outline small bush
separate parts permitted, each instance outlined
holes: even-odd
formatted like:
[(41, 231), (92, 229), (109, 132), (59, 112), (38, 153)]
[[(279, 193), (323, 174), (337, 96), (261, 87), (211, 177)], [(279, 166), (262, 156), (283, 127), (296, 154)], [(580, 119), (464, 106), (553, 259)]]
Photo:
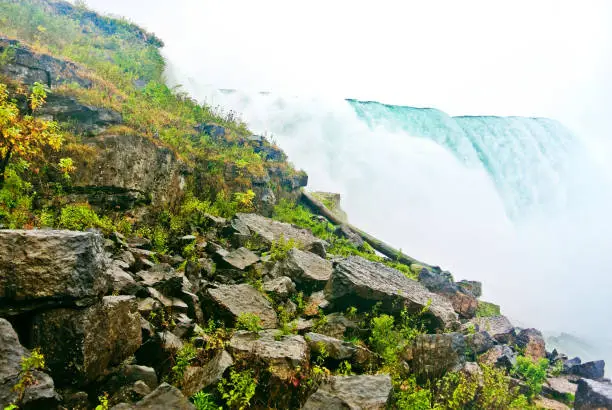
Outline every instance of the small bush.
[(212, 394), (201, 392), (196, 393), (192, 398), (193, 403), (197, 410), (222, 410), (222, 407), (216, 403)]
[(530, 401), (541, 392), (543, 384), (546, 379), (548, 366), (548, 362), (545, 358), (535, 362), (530, 358), (523, 356), (518, 356), (516, 364), (512, 372), (516, 376), (522, 378), (526, 383), (529, 390), (527, 396)]
[(193, 345), (189, 343), (185, 343), (181, 349), (177, 353), (175, 360), (175, 364), (172, 368), (172, 380), (174, 384), (179, 385), (182, 381), (184, 372), (190, 364), (197, 356), (197, 350)]
[(100, 229), (106, 234), (111, 233), (114, 229), (112, 222), (107, 218), (100, 218), (92, 208), (87, 204), (77, 204), (75, 205), (68, 205), (62, 208), (58, 224), (60, 228), (65, 229), (79, 231), (83, 231), (90, 228), (96, 228)]
[(281, 261), (287, 258), (290, 250), (299, 246), (292, 237), (288, 241), (282, 235), (278, 241), (273, 241), (271, 246), (271, 250), (266, 254), (270, 255), (270, 261)]
[(487, 302), (483, 301), (479, 301), (478, 306), (476, 312), (476, 317), (486, 317), (497, 316), (501, 314), (500, 307), (492, 303)]
[(260, 317), (253, 313), (246, 312), (239, 315), (236, 324), (236, 329), (246, 330), (257, 333), (263, 329), (262, 325), (262, 321)]
[(251, 399), (255, 394), (257, 386), (257, 380), (254, 378), (251, 370), (247, 370), (240, 372), (232, 369), (229, 376), (229, 379), (222, 379), (217, 386), (219, 392), (226, 405), (230, 409), (235, 409), (242, 410), (249, 407)]

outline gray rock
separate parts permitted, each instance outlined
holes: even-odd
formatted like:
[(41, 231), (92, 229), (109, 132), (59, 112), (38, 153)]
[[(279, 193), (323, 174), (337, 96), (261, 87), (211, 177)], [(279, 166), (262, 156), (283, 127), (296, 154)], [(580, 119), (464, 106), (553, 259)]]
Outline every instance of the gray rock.
[[(275, 328), (277, 324), (277, 315), (272, 305), (261, 293), (251, 286), (247, 284), (241, 284), (239, 285), (220, 285), (215, 288), (211, 288), (206, 291), (207, 297), (203, 302), (217, 315), (228, 322), (230, 325), (234, 325), (240, 314), (247, 313), (256, 314), (261, 319), (263, 328)], [(205, 312), (207, 307), (204, 307)]]
[(104, 254), (102, 236), (93, 232), (83, 232), (39, 230), (0, 230), (0, 314), (12, 314), (36, 309), (42, 307), (89, 305), (111, 288), (109, 278), (106, 272), (111, 261)]
[(464, 335), (457, 333), (446, 333), (442, 334), (430, 334), (418, 335), (411, 345), (405, 351), (401, 356), (411, 364), (411, 370), (419, 377), (425, 377), (429, 379), (440, 377), (448, 371), (456, 371), (460, 369), (466, 361), (466, 356), (467, 346)]
[(602, 360), (587, 362), (573, 366), (569, 371), (570, 374), (590, 379), (600, 379), (604, 377), (605, 362)]
[(173, 364), (173, 357), (184, 345), (181, 339), (169, 331), (164, 331), (156, 334), (152, 337), (138, 349), (135, 354), (138, 363), (153, 367), (158, 375), (166, 374), (171, 368)]
[(498, 367), (509, 369), (513, 368), (516, 363), (516, 359), (517, 355), (511, 348), (505, 345), (496, 345), (490, 349), (478, 358), (478, 362), (489, 365), (494, 365)]
[(149, 318), (151, 312), (160, 309), (163, 305), (157, 300), (150, 297), (138, 300), (138, 310), (141, 315), (146, 318)]
[(322, 324), (318, 326), (318, 332), (325, 335), (339, 339), (342, 339), (346, 336), (353, 335), (359, 332), (359, 324), (355, 321), (348, 318), (341, 313), (335, 313), (327, 314)]
[(281, 272), (295, 281), (298, 289), (306, 291), (313, 291), (322, 290), (327, 282), (331, 277), (333, 268), (331, 262), (324, 259), (317, 255), (294, 248), (289, 251), (287, 259), (281, 263)]
[(360, 369), (367, 369), (376, 363), (376, 355), (367, 349), (360, 346), (321, 334), (309, 332), (304, 337), (310, 348), (311, 352), (320, 353), (323, 348), (330, 359), (338, 361), (348, 360), (353, 365)]
[(462, 318), (469, 319), (474, 317), (478, 306), (478, 302), (476, 298), (472, 293), (464, 291), (464, 289), (453, 282), (452, 274), (445, 272), (437, 272), (420, 266), (419, 275), (419, 282), (423, 284), (427, 289), (450, 300), (454, 309)]
[(555, 399), (561, 399), (566, 398), (568, 394), (575, 395), (578, 387), (576, 383), (571, 382), (568, 378), (564, 377), (550, 377), (546, 379), (543, 385), (542, 394), (545, 396)]
[(358, 249), (362, 248), (364, 245), (364, 241), (360, 235), (351, 230), (349, 226), (344, 224), (339, 226), (335, 229), (335, 234), (338, 236), (346, 239)]
[(142, 339), (139, 315), (135, 299), (130, 296), (110, 296), (102, 298), (102, 302), (82, 310), (59, 309), (42, 312), (34, 316), (31, 337), (31, 345), (40, 346), (54, 377), (63, 384), (71, 383), (81, 385), (94, 381), (103, 374), (110, 365), (116, 365), (133, 354), (140, 347)]
[(499, 315), (501, 316), (481, 317), (474, 318), (467, 322), (475, 325), (477, 331), (485, 331), (500, 343), (510, 343), (513, 339), (515, 335), (514, 327), (506, 317)]
[(524, 354), (536, 361), (546, 357), (545, 342), (542, 333), (536, 329), (531, 328), (521, 330), (516, 337), (515, 342), (520, 348), (524, 349)]
[(483, 353), (492, 348), (495, 344), (495, 340), (486, 332), (476, 332), (476, 333), (465, 336), (465, 339), (467, 347), (470, 351), (471, 354), (478, 355)]
[(222, 378), (226, 370), (234, 364), (232, 358), (224, 349), (215, 355), (207, 364), (202, 367), (190, 366), (185, 371), (181, 386), (183, 394), (189, 397), (209, 386), (217, 384)]
[(309, 351), (308, 346), (303, 337), (299, 335), (283, 336), (276, 340), (277, 331), (273, 330), (266, 330), (256, 334), (251, 332), (241, 331), (237, 331), (231, 339), (228, 345), (228, 349), (236, 360), (244, 360), (251, 365), (259, 365), (269, 370), (273, 376), (283, 381), (289, 381), (295, 374), (297, 368), (305, 368), (309, 362)]
[(283, 299), (288, 297), (296, 291), (295, 285), (289, 277), (283, 276), (263, 283), (263, 290), (268, 293), (270, 293), (279, 298)]
[(113, 261), (111, 267), (107, 272), (110, 278), (111, 282), (112, 291), (117, 294), (134, 295), (140, 291), (142, 287), (136, 284), (136, 282), (132, 276), (121, 268), (117, 262)]
[(413, 312), (422, 310), (425, 306), (429, 306), (428, 314), (439, 327), (446, 329), (458, 328), (457, 315), (454, 311), (452, 305), (444, 298), (430, 292), (421, 284), (413, 280), (409, 279), (400, 272), (381, 263), (372, 262), (360, 257), (352, 256), (336, 264), (330, 280), (327, 285), (325, 291), (328, 298), (335, 308), (344, 309), (351, 306), (355, 306), (361, 310), (366, 310), (374, 304), (381, 301), (381, 312), (399, 313), (404, 307)]
[(151, 393), (151, 389), (144, 381), (140, 380), (137, 381), (133, 383), (132, 390), (134, 394), (138, 397), (141, 398)]
[(225, 255), (222, 259), (223, 262), (222, 267), (229, 268), (234, 268), (240, 270), (244, 270), (256, 263), (260, 260), (259, 257), (248, 249), (243, 247), (238, 249), (230, 252), (229, 254)]
[(586, 379), (582, 379), (578, 381), (578, 386), (575, 398), (574, 408), (578, 410), (612, 409), (612, 384), (608, 382), (602, 382)]
[(297, 228), (289, 224), (280, 222), (255, 214), (250, 214), (238, 213), (235, 218), (239, 220), (244, 226), (248, 227), (251, 234), (256, 234), (259, 239), (269, 247), (273, 242), (278, 241), (282, 238), (286, 240), (292, 239), (301, 245), (305, 249), (317, 254), (325, 258), (325, 242), (317, 238), (309, 230)]
[(457, 284), (463, 291), (471, 293), (474, 297), (478, 298), (481, 297), (482, 293), (482, 283), (477, 281), (473, 281), (463, 280), (459, 282), (458, 281)]
[(158, 387), (158, 379), (154, 369), (150, 367), (138, 365), (126, 365), (121, 372), (122, 377), (129, 383), (133, 383), (137, 381), (143, 381), (149, 388), (154, 389)]
[[(0, 405), (5, 406), (18, 400), (18, 393), (13, 390), (13, 386), (17, 384), (19, 380), (20, 366), (22, 358), (27, 357), (31, 353), (21, 345), (17, 335), (11, 325), (7, 320), (0, 318)], [(25, 389), (23, 400), (19, 404), (21, 408), (52, 408), (58, 403), (59, 398), (54, 388), (54, 381), (46, 374), (39, 371), (33, 371), (33, 384)]]
[(392, 389), (391, 379), (389, 375), (381, 374), (377, 375), (341, 376), (332, 376), (329, 381), (320, 386), (318, 390), (312, 395), (308, 399), (302, 410), (318, 410), (322, 409), (331, 410), (361, 409), (376, 410), (386, 409), (390, 401)]
[(151, 393), (135, 404), (129, 404), (123, 403), (112, 407), (112, 410), (134, 410), (138, 409), (147, 410), (166, 410), (170, 409), (175, 410), (195, 410), (195, 406), (176, 388), (166, 383), (163, 383)]

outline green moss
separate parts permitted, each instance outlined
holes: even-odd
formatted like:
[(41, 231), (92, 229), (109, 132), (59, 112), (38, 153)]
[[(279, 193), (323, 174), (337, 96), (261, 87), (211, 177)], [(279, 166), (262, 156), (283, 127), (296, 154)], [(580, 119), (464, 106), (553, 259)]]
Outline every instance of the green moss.
[(478, 306), (476, 312), (476, 317), (488, 317), (501, 315), (500, 306), (492, 303), (483, 301), (479, 301)]

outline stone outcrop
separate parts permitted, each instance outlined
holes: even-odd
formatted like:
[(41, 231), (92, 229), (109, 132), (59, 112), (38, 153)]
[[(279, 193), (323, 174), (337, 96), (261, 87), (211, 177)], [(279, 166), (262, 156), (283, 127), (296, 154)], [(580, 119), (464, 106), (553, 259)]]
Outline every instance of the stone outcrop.
[(366, 310), (377, 302), (382, 304), (381, 311), (398, 313), (405, 308), (413, 312), (418, 312), (428, 305), (428, 313), (441, 327), (450, 329), (458, 327), (457, 316), (448, 300), (427, 290), (424, 286), (413, 280), (409, 279), (400, 272), (381, 263), (372, 262), (360, 257), (352, 256), (337, 263), (325, 290), (327, 296), (329, 300), (338, 311), (353, 306)]
[(196, 410), (195, 406), (176, 388), (166, 383), (163, 383), (156, 389), (137, 403), (131, 404), (122, 403), (111, 408), (111, 410), (166, 410), (170, 409), (177, 410)]
[(524, 349), (524, 355), (529, 357), (535, 361), (546, 357), (545, 343), (541, 332), (535, 329), (522, 329), (516, 337), (516, 343), (520, 348)]
[(473, 324), (477, 331), (485, 331), (500, 343), (510, 343), (515, 335), (515, 331), (514, 327), (506, 317), (499, 315), (501, 316), (479, 317), (470, 320), (469, 323)]
[(140, 317), (135, 299), (129, 296), (109, 296), (103, 298), (101, 302), (85, 309), (54, 309), (37, 314), (33, 320), (31, 345), (40, 346), (53, 376), (57, 382), (78, 381), (79, 384), (86, 384), (94, 381), (105, 374), (106, 369), (112, 365), (116, 365), (133, 354), (141, 345)]
[(456, 371), (460, 369), (466, 361), (465, 355), (467, 348), (466, 342), (464, 336), (458, 333), (448, 333), (444, 334), (432, 334), (418, 335), (411, 346), (410, 345), (402, 355), (411, 365), (411, 369), (418, 377), (430, 379), (436, 377), (440, 377), (448, 371)]
[(423, 284), (430, 291), (443, 296), (450, 300), (454, 309), (462, 318), (469, 319), (475, 315), (478, 304), (476, 296), (454, 282), (451, 274), (447, 272), (438, 272), (422, 267), (417, 267), (414, 265), (410, 268), (418, 271), (419, 282)]
[(381, 375), (339, 376), (334, 376), (327, 382), (321, 385), (315, 393), (311, 395), (302, 410), (318, 410), (322, 409), (331, 410), (359, 409), (380, 410), (386, 409), (390, 402), (390, 398), (392, 389), (391, 378), (389, 375), (379, 374)]
[(102, 237), (98, 233), (88, 232), (54, 231), (46, 230), (36, 231), (0, 230), (0, 314), (14, 314), (43, 307), (64, 306), (83, 306), (90, 305), (110, 288), (110, 280), (106, 273), (110, 262), (104, 254)]
[(570, 368), (569, 372), (570, 374), (590, 379), (600, 379), (604, 377), (605, 370), (605, 363), (602, 359), (597, 361), (594, 361), (578, 364)]
[(309, 332), (304, 337), (312, 353), (320, 353), (324, 351), (327, 357), (336, 361), (342, 361), (347, 360), (355, 367), (362, 370), (372, 368), (375, 364), (377, 360), (374, 353), (363, 347), (341, 340), (317, 333)]
[(185, 371), (181, 385), (183, 394), (189, 397), (209, 386), (214, 385), (220, 381), (227, 369), (233, 365), (233, 359), (224, 349), (215, 355), (207, 364), (201, 367), (193, 366), (188, 367)]

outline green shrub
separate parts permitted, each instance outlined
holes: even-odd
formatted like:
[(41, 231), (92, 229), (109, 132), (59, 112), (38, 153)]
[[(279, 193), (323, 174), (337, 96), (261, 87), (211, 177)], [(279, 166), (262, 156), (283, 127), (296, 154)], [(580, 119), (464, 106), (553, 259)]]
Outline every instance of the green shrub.
[(253, 376), (253, 372), (250, 370), (245, 370), (241, 372), (232, 369), (230, 372), (229, 379), (222, 379), (217, 386), (219, 392), (226, 405), (230, 409), (236, 409), (241, 410), (249, 407), (251, 399), (255, 394), (257, 386), (257, 381)]
[(245, 312), (240, 314), (237, 319), (236, 326), (237, 329), (246, 330), (257, 333), (263, 329), (262, 322), (261, 318), (257, 315), (249, 312)]
[(290, 250), (299, 246), (294, 239), (290, 238), (289, 240), (285, 240), (284, 236), (281, 236), (278, 241), (273, 241), (271, 247), (270, 251), (265, 254), (269, 255), (271, 261), (280, 261), (285, 260), (288, 256)]
[(184, 372), (191, 363), (197, 356), (197, 351), (195, 347), (190, 343), (185, 343), (181, 349), (177, 352), (175, 360), (175, 364), (172, 368), (172, 380), (174, 384), (179, 385), (182, 381), (184, 374)]
[(492, 303), (483, 301), (479, 301), (478, 306), (476, 312), (476, 317), (486, 317), (497, 316), (501, 314), (500, 307)]
[(222, 407), (216, 403), (212, 394), (201, 392), (196, 393), (192, 398), (193, 403), (196, 409), (197, 410), (222, 410)]
[(110, 234), (114, 229), (112, 221), (106, 217), (100, 218), (92, 208), (87, 204), (77, 204), (75, 205), (68, 205), (62, 208), (58, 223), (58, 227), (64, 229), (80, 231), (83, 231), (90, 228), (95, 228), (99, 229), (106, 234)]
[(516, 364), (512, 371), (515, 376), (522, 378), (525, 382), (529, 390), (527, 396), (530, 401), (541, 392), (543, 384), (546, 379), (549, 361), (543, 358), (535, 362), (531, 358), (523, 356), (518, 356)]

